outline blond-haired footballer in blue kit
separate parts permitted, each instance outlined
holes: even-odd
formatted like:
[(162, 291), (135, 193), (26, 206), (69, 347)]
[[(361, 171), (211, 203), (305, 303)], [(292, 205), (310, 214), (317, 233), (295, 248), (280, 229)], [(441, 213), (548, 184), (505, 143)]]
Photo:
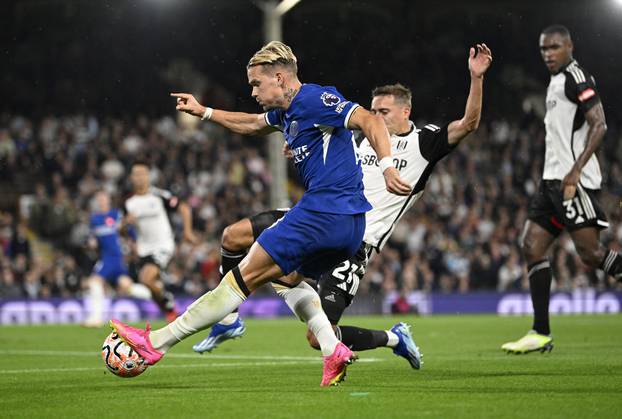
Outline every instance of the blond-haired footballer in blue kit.
[[(484, 75), (492, 63), (492, 53), (486, 44), (479, 44), (469, 50), (468, 65), (471, 81), (464, 114), (461, 118), (439, 126), (428, 124), (419, 130), (411, 120), (412, 102), (412, 91), (401, 84), (386, 85), (372, 89), (371, 112), (382, 117), (391, 136), (392, 153), (395, 165), (403, 179), (413, 186), (410, 196), (399, 196), (388, 193), (384, 187), (383, 177), (377, 162), (377, 156), (367, 140), (357, 134), (358, 151), (362, 165), (365, 194), (373, 209), (366, 213), (366, 229), (362, 245), (354, 256), (341, 262), (324, 273), (317, 284), (323, 310), (333, 325), (340, 340), (352, 350), (361, 351), (384, 347), (392, 348), (394, 354), (407, 360), (412, 369), (419, 369), (422, 364), (420, 351), (413, 338), (408, 324), (399, 322), (389, 330), (375, 330), (339, 324), (345, 310), (353, 301), (366, 272), (368, 260), (381, 251), (402, 217), (421, 197), (428, 179), (437, 163), (451, 152), (461, 141), (478, 128), (482, 109)], [(286, 208), (263, 212), (241, 220), (225, 228), (222, 238), (221, 259), (221, 273), (225, 274), (237, 266), (252, 244), (263, 232), (286, 214)], [(207, 338), (193, 346), (193, 350), (200, 353), (210, 352), (223, 342), (243, 335), (245, 331), (244, 323), (236, 311), (213, 326)], [(316, 339), (309, 330), (307, 338), (312, 347), (319, 349)]]
[(305, 321), (317, 339), (324, 357), (323, 386), (338, 384), (344, 377), (347, 365), (355, 359), (355, 354), (338, 340), (330, 323), (322, 309), (317, 292), (302, 280), (304, 276), (315, 278), (332, 266), (352, 256), (360, 246), (365, 228), (365, 212), (371, 208), (363, 193), (361, 168), (355, 152), (350, 129), (361, 129), (376, 151), (388, 191), (407, 196), (412, 190), (401, 178), (392, 163), (389, 136), (384, 122), (358, 105), (346, 100), (335, 88), (301, 83), (297, 76), (297, 61), (291, 49), (283, 43), (271, 42), (255, 54), (248, 63), (247, 73), (253, 96), (267, 112), (262, 114), (247, 114), (212, 109), (201, 105), (189, 94), (172, 94), (178, 100), (177, 109), (219, 124), (237, 133), (253, 135), (282, 129), (290, 148), (294, 153), (296, 166), (307, 190), (299, 203), (277, 224), (263, 232), (238, 267), (227, 273), (217, 288), (198, 299), (176, 320), (164, 328), (155, 331), (136, 329), (112, 319), (111, 325), (123, 339), (150, 364), (156, 364), (172, 346), (189, 336), (214, 324), (236, 309), (252, 291), (273, 279), (287, 275), (286, 286), (277, 286), (277, 291), (301, 320)]

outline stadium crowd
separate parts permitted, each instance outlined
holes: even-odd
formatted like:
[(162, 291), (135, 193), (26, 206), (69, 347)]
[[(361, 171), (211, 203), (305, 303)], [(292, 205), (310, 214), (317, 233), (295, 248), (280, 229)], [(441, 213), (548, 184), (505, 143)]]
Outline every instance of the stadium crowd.
[[(168, 189), (187, 201), (193, 209), (194, 227), (202, 239), (199, 246), (180, 244), (165, 280), (175, 294), (200, 295), (217, 284), (221, 234), (225, 226), (243, 217), (268, 209), (270, 173), (262, 139), (244, 139), (213, 124), (196, 125), (167, 116), (157, 119), (118, 120), (84, 115), (30, 119), (6, 114), (0, 117), (0, 193), (19, 204), (17, 212), (6, 208), (0, 215), (0, 298), (78, 296), (97, 258), (97, 251), (89, 243), (89, 217), (93, 193), (102, 188), (110, 192), (118, 207), (129, 193), (128, 167), (136, 158), (151, 162), (153, 184)], [(465, 293), (471, 290), (517, 290), (529, 287), (518, 244), (530, 195), (534, 193), (541, 174), (544, 151), (544, 129), (540, 118), (529, 112), (518, 119), (483, 121), (478, 131), (436, 167), (424, 196), (399, 225), (383, 252), (372, 260), (360, 293), (408, 292), (415, 290)], [(599, 153), (605, 179), (601, 198), (612, 225), (602, 234), (602, 241), (620, 253), (622, 238), (620, 210), (622, 191), (622, 143), (619, 132), (611, 128)], [(565, 290), (586, 286), (607, 288), (619, 285), (583, 266), (566, 234), (555, 247), (552, 258), (556, 289)], [(131, 270), (136, 261), (130, 239), (123, 240)], [(302, 192), (293, 175), (288, 188), (294, 201)], [(174, 225), (181, 226), (174, 215)]]

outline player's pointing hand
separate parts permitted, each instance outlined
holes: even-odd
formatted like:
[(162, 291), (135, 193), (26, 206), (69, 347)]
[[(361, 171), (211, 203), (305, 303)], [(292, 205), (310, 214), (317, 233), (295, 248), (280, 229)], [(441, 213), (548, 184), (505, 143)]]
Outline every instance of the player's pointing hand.
[(190, 94), (184, 93), (171, 93), (170, 96), (177, 98), (176, 109), (179, 111), (185, 112), (194, 116), (202, 117), (205, 112), (206, 108), (198, 102), (194, 96)]

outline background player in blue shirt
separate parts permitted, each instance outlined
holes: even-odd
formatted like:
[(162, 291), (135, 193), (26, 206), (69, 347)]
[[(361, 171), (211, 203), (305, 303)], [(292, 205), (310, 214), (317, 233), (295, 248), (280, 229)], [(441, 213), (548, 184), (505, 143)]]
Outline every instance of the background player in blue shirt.
[(104, 191), (100, 191), (95, 194), (94, 201), (96, 209), (90, 216), (90, 228), (91, 234), (90, 245), (99, 249), (99, 259), (94, 266), (93, 271), (88, 280), (88, 289), (89, 313), (83, 325), (87, 327), (99, 327), (103, 325), (104, 298), (105, 294), (104, 281), (116, 288), (120, 293), (142, 299), (151, 299), (151, 293), (144, 285), (134, 283), (129, 276), (121, 246), (119, 231), (122, 218), (120, 211), (111, 207), (109, 194)]
[(172, 324), (151, 333), (130, 327), (113, 319), (111, 326), (150, 364), (157, 362), (168, 349), (183, 339), (217, 322), (234, 310), (258, 287), (276, 278), (287, 275), (286, 282), (276, 286), (278, 292), (318, 339), (324, 358), (324, 372), (321, 385), (334, 385), (344, 378), (346, 365), (354, 361), (355, 355), (338, 340), (321, 306), (317, 293), (301, 277), (317, 278), (327, 269), (354, 254), (360, 246), (365, 227), (365, 212), (371, 208), (363, 193), (362, 173), (350, 129), (361, 129), (377, 153), (388, 191), (405, 195), (410, 193), (410, 186), (401, 179), (391, 159), (389, 134), (381, 117), (373, 115), (358, 105), (347, 100), (334, 88), (301, 83), (297, 76), (297, 61), (291, 49), (281, 42), (271, 42), (254, 55), (246, 68), (253, 98), (268, 112), (263, 114), (249, 114), (215, 110), (201, 105), (190, 94), (173, 94), (177, 99), (177, 109), (215, 122), (237, 133), (257, 135), (274, 130), (283, 131), (306, 190), (299, 203), (280, 220), (262, 233), (240, 265), (227, 274), (217, 288), (198, 299)]

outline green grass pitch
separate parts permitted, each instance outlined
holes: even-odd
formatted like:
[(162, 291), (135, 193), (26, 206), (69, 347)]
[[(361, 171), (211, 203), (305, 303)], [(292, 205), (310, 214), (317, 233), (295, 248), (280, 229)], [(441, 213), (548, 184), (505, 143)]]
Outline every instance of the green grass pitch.
[[(191, 352), (191, 346), (204, 332), (177, 345), (162, 362), (134, 379), (121, 379), (107, 373), (100, 357), (100, 347), (109, 329), (89, 330), (74, 326), (0, 327), (0, 418), (190, 418), (453, 418), (622, 418), (622, 315), (562, 316), (553, 318), (556, 348), (550, 354), (506, 355), (499, 348), (504, 341), (516, 339), (529, 328), (530, 318), (483, 316), (435, 316), (403, 319), (414, 324), (413, 333), (424, 354), (425, 366), (419, 371), (412, 370), (406, 361), (393, 355), (389, 349), (360, 352), (361, 360), (349, 368), (347, 380), (339, 387), (319, 388), (322, 364), (318, 353), (307, 347), (302, 324), (292, 318), (273, 320), (247, 320), (247, 333), (243, 338), (225, 343), (211, 354), (199, 355)], [(398, 320), (390, 317), (349, 317), (341, 323), (376, 328), (388, 328)]]

